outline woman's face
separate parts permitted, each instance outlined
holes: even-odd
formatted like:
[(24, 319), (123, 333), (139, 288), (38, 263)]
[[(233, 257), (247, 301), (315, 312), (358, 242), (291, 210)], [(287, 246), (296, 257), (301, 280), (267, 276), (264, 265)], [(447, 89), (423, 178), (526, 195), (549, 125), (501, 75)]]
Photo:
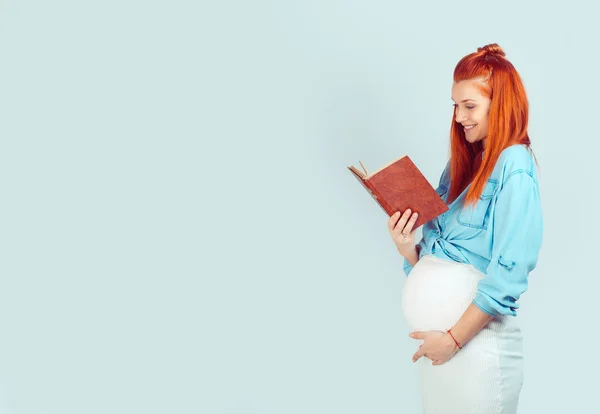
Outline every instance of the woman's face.
[(462, 124), (466, 139), (470, 144), (481, 140), (485, 148), (485, 140), (488, 134), (489, 111), (491, 100), (487, 97), (483, 95), (475, 85), (473, 80), (465, 80), (453, 84), (452, 89), (452, 98), (455, 103), (455, 121)]

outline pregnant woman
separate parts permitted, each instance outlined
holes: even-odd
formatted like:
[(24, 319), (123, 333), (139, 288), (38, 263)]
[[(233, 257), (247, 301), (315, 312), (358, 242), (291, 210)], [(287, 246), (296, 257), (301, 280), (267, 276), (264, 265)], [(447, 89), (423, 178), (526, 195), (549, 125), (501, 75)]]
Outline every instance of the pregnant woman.
[(455, 68), (452, 95), (454, 110), (450, 136), (450, 158), (441, 176), (437, 192), (448, 205), (449, 211), (423, 225), (423, 237), (416, 246), (414, 224), (418, 215), (410, 210), (390, 216), (388, 228), (400, 254), (405, 258), (404, 270), (407, 276), (402, 296), (403, 310), (413, 338), (422, 342), (412, 359), (420, 364), (423, 409), (426, 414), (515, 414), (523, 380), (522, 336), (516, 316), (519, 298), (528, 287), (528, 274), (535, 268), (542, 241), (543, 226), (536, 161), (528, 134), (528, 102), (520, 76), (497, 44), (490, 44), (461, 59)]

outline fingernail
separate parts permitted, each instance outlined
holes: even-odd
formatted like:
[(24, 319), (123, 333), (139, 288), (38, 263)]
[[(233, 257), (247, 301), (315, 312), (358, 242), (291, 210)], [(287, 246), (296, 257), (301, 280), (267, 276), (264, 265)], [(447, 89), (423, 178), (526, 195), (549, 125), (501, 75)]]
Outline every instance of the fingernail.
[(409, 337), (414, 338), (414, 334), (410, 333), (412, 334), (409, 334)]

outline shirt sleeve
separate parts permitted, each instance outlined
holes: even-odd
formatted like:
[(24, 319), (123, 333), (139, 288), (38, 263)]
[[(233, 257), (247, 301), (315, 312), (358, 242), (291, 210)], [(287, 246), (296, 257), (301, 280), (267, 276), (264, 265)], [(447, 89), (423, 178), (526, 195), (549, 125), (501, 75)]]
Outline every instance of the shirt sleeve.
[(522, 294), (527, 290), (529, 273), (535, 268), (542, 242), (543, 224), (539, 191), (539, 187), (536, 180), (525, 171), (520, 171), (513, 174), (506, 180), (498, 194), (495, 206), (492, 242), (492, 255), (485, 277), (479, 281), (477, 292), (473, 301), (481, 310), (492, 316), (503, 314), (515, 316), (519, 306), (517, 302)]

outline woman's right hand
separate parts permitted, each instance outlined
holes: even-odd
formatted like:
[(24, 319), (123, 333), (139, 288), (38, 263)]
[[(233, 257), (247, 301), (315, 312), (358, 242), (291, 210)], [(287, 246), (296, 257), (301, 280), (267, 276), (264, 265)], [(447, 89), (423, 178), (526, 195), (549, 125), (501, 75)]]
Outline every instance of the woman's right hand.
[(395, 213), (388, 219), (388, 229), (392, 238), (398, 249), (399, 253), (406, 257), (411, 251), (414, 251), (415, 245), (415, 237), (416, 229), (413, 231), (413, 227), (418, 217), (418, 213), (412, 213), (411, 209), (406, 209), (401, 216), (399, 211)]

